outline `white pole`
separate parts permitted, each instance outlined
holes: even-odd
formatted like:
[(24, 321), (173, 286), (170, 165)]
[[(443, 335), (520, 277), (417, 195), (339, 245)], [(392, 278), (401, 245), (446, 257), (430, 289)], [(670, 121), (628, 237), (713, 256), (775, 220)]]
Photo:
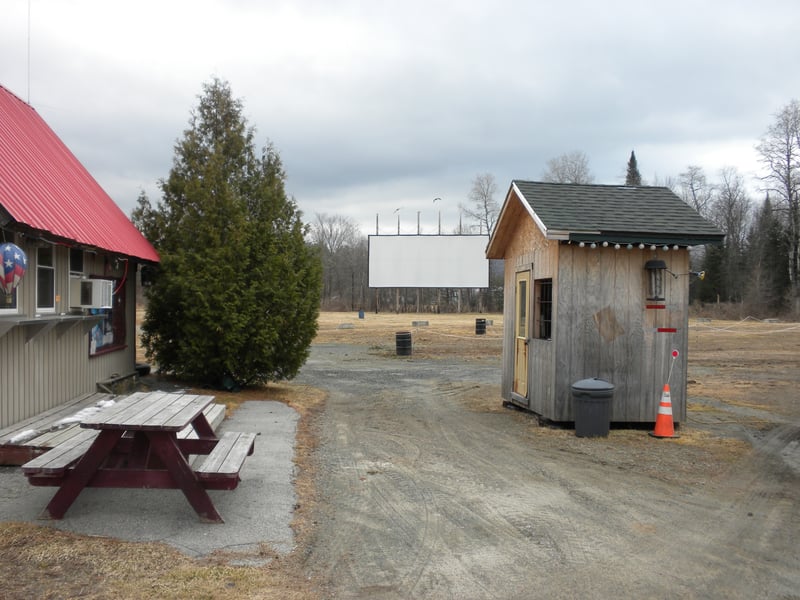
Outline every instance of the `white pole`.
[(679, 355), (679, 353), (677, 349), (673, 349), (671, 354), (672, 358), (672, 360), (670, 366), (669, 373), (668, 371), (667, 385), (669, 385), (675, 362)]

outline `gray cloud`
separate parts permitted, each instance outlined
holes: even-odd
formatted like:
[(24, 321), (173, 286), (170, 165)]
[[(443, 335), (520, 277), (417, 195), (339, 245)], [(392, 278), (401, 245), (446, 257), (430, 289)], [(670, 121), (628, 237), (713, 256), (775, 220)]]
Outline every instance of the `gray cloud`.
[[(689, 164), (702, 164), (710, 175), (730, 164), (751, 175), (758, 169), (753, 147), (776, 111), (799, 93), (795, 60), (800, 54), (800, 10), (793, 1), (735, 2), (491, 2), (225, 2), (220, 1), (110, 3), (98, 1), (32, 0), (30, 101), (125, 211), (129, 213), (141, 188), (157, 198), (157, 180), (169, 174), (175, 140), (181, 136), (204, 83), (215, 75), (229, 81), (261, 143), (272, 140), (281, 154), (288, 176), (287, 188), (307, 215), (322, 212), (347, 214), (372, 233), (376, 213), (388, 228), (396, 208), (402, 206), (401, 219), (413, 230), (418, 210), (429, 228), (439, 207), (452, 227), (476, 173), (492, 172), (504, 193), (511, 178), (538, 178), (549, 158), (574, 149), (586, 152), (598, 183), (620, 182), (630, 150), (635, 149), (644, 178), (675, 176)], [(27, 92), (27, 0), (6, 0), (0, 9), (0, 82), (25, 99)], [(444, 198), (435, 211), (432, 198)]]

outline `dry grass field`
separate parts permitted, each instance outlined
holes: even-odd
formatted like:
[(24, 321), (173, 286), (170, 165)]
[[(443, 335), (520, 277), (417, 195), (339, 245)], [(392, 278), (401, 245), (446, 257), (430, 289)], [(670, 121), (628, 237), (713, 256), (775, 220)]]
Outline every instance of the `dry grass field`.
[[(295, 515), (296, 551), (287, 556), (276, 556), (267, 567), (232, 567), (222, 555), (200, 560), (191, 559), (164, 545), (132, 543), (81, 536), (29, 523), (0, 523), (0, 577), (4, 582), (3, 598), (204, 598), (314, 598), (314, 593), (302, 570), (302, 559), (313, 528), (316, 497), (311, 456), (318, 443), (314, 422), (325, 401), (325, 392), (293, 383), (281, 383), (237, 393), (214, 393), (232, 411), (244, 400), (269, 398), (282, 401), (296, 408), (301, 416), (296, 446), (298, 510)], [(699, 321), (692, 319), (689, 342), (689, 419), (679, 443), (705, 448), (710, 471), (748, 451), (749, 445), (735, 432), (744, 429), (768, 428), (778, 422), (800, 418), (797, 389), (800, 382), (800, 324), (788, 323)], [(415, 358), (459, 357), (477, 361), (500, 359), (503, 322), (501, 315), (366, 314), (363, 320), (354, 313), (322, 313), (315, 344), (337, 343), (364, 346), (377, 355), (393, 356), (396, 331), (412, 331)], [(643, 446), (640, 431), (615, 433), (608, 446), (609, 457), (619, 453), (619, 460), (630, 460), (627, 452)], [(464, 407), (474, 411), (498, 411), (502, 410), (498, 385), (495, 397), (464, 398)], [(574, 437), (571, 432), (539, 428), (538, 435), (571, 444)], [(490, 320), (484, 336), (475, 336), (475, 318)]]
[[(433, 358), (451, 356), (475, 359), (502, 356), (503, 315), (469, 313), (455, 314), (377, 313), (366, 313), (362, 320), (354, 313), (322, 312), (318, 320), (319, 328), (314, 343), (339, 343), (366, 346), (375, 350), (395, 354), (396, 332), (411, 332), (413, 340), (414, 356), (420, 358)], [(484, 335), (476, 335), (476, 319), (485, 319), (487, 323)]]

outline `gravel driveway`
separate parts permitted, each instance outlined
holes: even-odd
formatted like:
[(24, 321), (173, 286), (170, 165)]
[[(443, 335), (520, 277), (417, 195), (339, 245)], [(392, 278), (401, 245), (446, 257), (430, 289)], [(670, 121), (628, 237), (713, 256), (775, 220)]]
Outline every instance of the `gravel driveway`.
[(324, 598), (402, 599), (563, 598), (800, 598), (800, 427), (796, 418), (778, 417), (771, 426), (748, 432), (750, 442), (739, 452), (719, 454), (715, 448), (650, 438), (644, 430), (612, 430), (608, 438), (576, 438), (573, 431), (540, 427), (532, 415), (501, 407), (499, 396), (500, 358), (475, 359), (398, 357), (363, 346), (318, 343), (297, 381), (325, 389), (331, 394), (318, 423), (320, 442), (315, 458), (320, 501), (303, 563), (308, 574), (321, 584)]

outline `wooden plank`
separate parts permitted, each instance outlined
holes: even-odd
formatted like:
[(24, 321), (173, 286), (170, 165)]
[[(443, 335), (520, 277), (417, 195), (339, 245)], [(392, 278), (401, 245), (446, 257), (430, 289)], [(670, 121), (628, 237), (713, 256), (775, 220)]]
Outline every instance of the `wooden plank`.
[(189, 401), (186, 395), (176, 394), (163, 394), (156, 396), (151, 394), (139, 404), (139, 410), (134, 414), (119, 419), (118, 424), (132, 430), (145, 429), (149, 430), (158, 429), (165, 429), (164, 424), (167, 419)]
[[(170, 473), (166, 470), (142, 469), (108, 469), (102, 468), (95, 472), (85, 487), (103, 488), (152, 489), (177, 489), (178, 487)], [(62, 473), (50, 475), (35, 473), (28, 476), (29, 484), (36, 486), (60, 486), (71, 473), (74, 467), (70, 467)]]
[(195, 470), (200, 478), (207, 478), (211, 476), (236, 477), (241, 469), (245, 459), (252, 452), (256, 435), (253, 433), (225, 432), (215, 448), (202, 462)]
[(224, 461), (218, 470), (219, 474), (238, 474), (241, 469), (246, 458), (252, 453), (256, 435), (253, 433), (241, 433), (238, 439), (227, 455)]
[(217, 511), (206, 491), (200, 482), (196, 474), (187, 462), (177, 445), (172, 433), (161, 431), (153, 431), (148, 434), (152, 450), (161, 460), (175, 482), (180, 488), (189, 502), (203, 521), (223, 523), (223, 520)]
[[(6, 460), (3, 464), (11, 464), (18, 465), (28, 461), (65, 441), (75, 435), (85, 430), (76, 423), (64, 427), (54, 428), (54, 423), (58, 422), (63, 418), (70, 417), (84, 408), (103, 400), (107, 400), (113, 396), (103, 393), (84, 394), (78, 399), (82, 401), (91, 400), (86, 406), (72, 402), (67, 409), (60, 410), (41, 421), (36, 429), (43, 432), (41, 434), (23, 441), (19, 445), (13, 444), (4, 445), (2, 449), (4, 457), (13, 455), (11, 461)], [(225, 418), (225, 405), (213, 403), (203, 411), (212, 429), (216, 430)], [(189, 425), (178, 434), (179, 439), (187, 438), (196, 439), (197, 435), (193, 427)], [(9, 432), (14, 436), (16, 428), (10, 428)], [(23, 427), (22, 432), (35, 427)], [(34, 426), (38, 423), (28, 423)], [(107, 410), (112, 407), (100, 409)]]
[(580, 250), (574, 245), (561, 246), (557, 270), (557, 280), (554, 284), (553, 336), (554, 356), (553, 384), (549, 394), (542, 398), (542, 415), (549, 419), (554, 419), (558, 413), (556, 407), (571, 401), (569, 383), (572, 366), (576, 338), (575, 334), (577, 318), (576, 302), (580, 292), (575, 285), (578, 261), (577, 254)]
[[(94, 428), (136, 430), (154, 430), (179, 431), (201, 412), (206, 405), (213, 401), (213, 397), (203, 396), (203, 400), (199, 401), (197, 396), (181, 394), (155, 393), (145, 394), (137, 393), (121, 401), (116, 409), (84, 421), (82, 426)], [(181, 416), (176, 420), (176, 414)]]
[(98, 434), (94, 431), (83, 430), (68, 440), (37, 457), (22, 466), (22, 470), (24, 474), (41, 473), (50, 473), (55, 474), (62, 473), (65, 469), (79, 460), (89, 448)]
[(621, 248), (614, 251), (613, 272), (614, 276), (611, 308), (615, 327), (612, 333), (613, 338), (610, 342), (611, 354), (611, 362), (607, 380), (615, 386), (610, 415), (612, 421), (622, 422), (629, 421), (629, 404), (627, 400), (628, 379), (634, 363), (631, 348), (633, 341), (631, 334), (631, 309), (634, 304), (641, 312), (641, 296), (631, 289), (632, 250)]
[[(203, 411), (209, 424), (213, 430), (217, 429), (225, 417), (225, 406), (221, 404), (213, 403), (206, 407)], [(182, 439), (197, 439), (197, 434), (193, 427), (189, 425), (178, 432), (177, 436), (179, 440)]]
[(124, 423), (132, 418), (138, 413), (142, 411), (148, 397), (162, 396), (167, 394), (137, 392), (121, 399), (113, 406), (99, 414), (93, 415), (82, 422), (83, 427), (99, 428), (108, 429), (118, 427), (109, 427), (108, 425), (118, 426), (120, 423)]
[(239, 432), (225, 432), (212, 451), (202, 462), (199, 467), (195, 470), (198, 474), (209, 473), (216, 473), (227, 457), (228, 453), (239, 438)]
[(66, 427), (52, 430), (32, 439), (25, 443), (26, 445), (52, 448), (64, 442), (82, 431), (82, 429), (77, 422)]
[(114, 447), (121, 437), (121, 432), (105, 430), (99, 432), (87, 451), (82, 455), (71, 472), (69, 477), (65, 479), (42, 513), (42, 518), (61, 519), (66, 512)]
[(146, 394), (136, 393), (119, 402), (117, 406), (101, 414), (90, 417), (83, 422), (81, 426), (93, 428), (137, 430), (145, 429), (152, 430), (179, 431), (185, 427), (213, 401), (213, 396), (198, 396), (182, 394), (154, 393)]
[(68, 402), (18, 422), (10, 426), (0, 430), (0, 445), (7, 444), (17, 435), (29, 429), (40, 430), (46, 429), (59, 420), (72, 415), (81, 409), (111, 397), (110, 395), (103, 393), (96, 393), (92, 392), (79, 395)]
[(165, 426), (182, 428), (193, 420), (214, 400), (213, 396), (207, 396), (203, 395), (194, 397), (193, 401), (174, 414), (172, 418), (164, 424)]
[(141, 398), (144, 394), (137, 392), (119, 399), (116, 403), (100, 413), (91, 416), (83, 421), (83, 424), (102, 424), (109, 420), (114, 420), (119, 413), (130, 410)]
[[(173, 417), (187, 406), (192, 404), (196, 396), (183, 394), (181, 395), (169, 394), (160, 399), (156, 403), (155, 410), (149, 412), (149, 416), (143, 413), (140, 423), (142, 428), (151, 429), (156, 428), (166, 430), (170, 429), (168, 423)], [(186, 426), (191, 419), (183, 423), (181, 428)], [(181, 430), (180, 428), (176, 429), (172, 426), (175, 431)]]

